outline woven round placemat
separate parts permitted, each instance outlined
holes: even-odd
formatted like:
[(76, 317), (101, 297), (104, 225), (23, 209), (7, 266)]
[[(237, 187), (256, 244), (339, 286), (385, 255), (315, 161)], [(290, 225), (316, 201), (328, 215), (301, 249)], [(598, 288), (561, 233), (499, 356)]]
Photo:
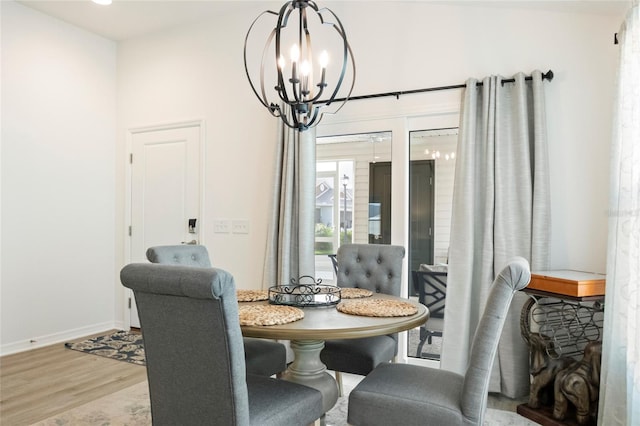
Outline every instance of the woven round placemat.
[(383, 317), (388, 317), (409, 316), (417, 313), (417, 307), (410, 303), (399, 301), (383, 299), (374, 299), (372, 300), (351, 300), (343, 301), (335, 307), (337, 310), (343, 313), (360, 316)]
[(236, 290), (237, 298), (238, 302), (248, 302), (268, 300), (268, 290), (247, 290), (239, 289)]
[(263, 326), (285, 324), (290, 323), (304, 318), (304, 312), (300, 309), (295, 307), (278, 305), (252, 305), (248, 306), (239, 306), (239, 315), (240, 325), (250, 326), (261, 325)]
[(365, 289), (357, 288), (340, 288), (341, 299), (355, 299), (368, 297), (372, 296), (373, 292), (369, 290)]

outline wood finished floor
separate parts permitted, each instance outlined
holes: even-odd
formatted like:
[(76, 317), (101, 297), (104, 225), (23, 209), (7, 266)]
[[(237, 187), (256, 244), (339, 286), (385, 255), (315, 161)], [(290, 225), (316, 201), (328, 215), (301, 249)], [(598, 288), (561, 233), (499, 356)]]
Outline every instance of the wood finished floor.
[[(65, 348), (63, 343), (0, 357), (0, 425), (13, 426), (29, 425), (146, 380), (146, 368), (142, 366), (83, 353)], [(105, 332), (75, 340), (80, 341), (109, 333)]]

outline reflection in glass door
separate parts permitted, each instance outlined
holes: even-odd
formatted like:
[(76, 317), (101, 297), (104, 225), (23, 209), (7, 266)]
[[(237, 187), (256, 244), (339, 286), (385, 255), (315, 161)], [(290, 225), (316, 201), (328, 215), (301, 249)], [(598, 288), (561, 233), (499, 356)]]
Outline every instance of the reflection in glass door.
[(374, 162), (370, 163), (369, 172), (370, 177), (369, 184), (369, 244), (391, 244), (391, 162)]
[(446, 300), (446, 282), (453, 189), (458, 128), (411, 131), (409, 141), (410, 146), (409, 229), (409, 295), (425, 305), (431, 310), (431, 317), (425, 325), (408, 333), (408, 356), (439, 361), (443, 336), (442, 329), (444, 321), (443, 317)]
[(409, 259), (409, 270), (415, 270), (419, 269), (420, 264), (432, 264), (434, 243), (433, 237), (434, 233), (433, 229), (434, 223), (434, 209), (435, 159), (429, 160), (411, 160), (409, 165), (410, 181), (410, 187), (409, 202), (410, 213), (409, 232), (411, 236), (410, 240)]

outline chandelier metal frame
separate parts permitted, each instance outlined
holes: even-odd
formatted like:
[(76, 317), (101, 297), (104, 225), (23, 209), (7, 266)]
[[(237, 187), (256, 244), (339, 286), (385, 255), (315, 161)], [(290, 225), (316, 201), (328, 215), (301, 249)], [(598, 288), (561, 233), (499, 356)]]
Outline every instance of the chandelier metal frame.
[[(324, 113), (322, 110), (336, 101), (338, 105), (332, 113), (338, 112), (344, 105), (352, 93), (355, 82), (356, 69), (352, 50), (347, 40), (344, 28), (338, 17), (329, 8), (319, 8), (313, 0), (293, 0), (285, 3), (278, 13), (268, 10), (260, 14), (252, 23), (245, 38), (244, 49), (244, 59), (245, 71), (254, 94), (273, 116), (281, 118), (284, 124), (301, 132), (319, 124)], [(308, 81), (312, 76), (313, 52), (311, 36), (308, 26), (307, 10), (316, 13), (321, 24), (331, 26), (341, 39), (342, 50), (341, 54), (342, 60), (341, 72), (335, 86), (326, 81), (326, 64), (322, 65), (320, 81), (316, 83)], [(260, 71), (260, 85), (258, 90), (251, 77), (247, 62), (247, 46), (250, 35), (257, 22), (266, 14), (277, 15), (277, 22), (267, 39), (263, 50)], [(290, 78), (284, 75), (282, 36), (290, 21), (291, 15), (297, 11), (298, 18), (297, 38), (300, 56), (299, 60), (292, 59)], [(265, 87), (265, 61), (274, 40), (276, 45), (274, 50), (277, 73), (277, 80), (271, 100)], [(352, 68), (352, 81), (347, 95), (337, 101), (336, 97), (343, 84), (349, 62)], [(329, 91), (331, 95), (325, 99), (320, 98)]]

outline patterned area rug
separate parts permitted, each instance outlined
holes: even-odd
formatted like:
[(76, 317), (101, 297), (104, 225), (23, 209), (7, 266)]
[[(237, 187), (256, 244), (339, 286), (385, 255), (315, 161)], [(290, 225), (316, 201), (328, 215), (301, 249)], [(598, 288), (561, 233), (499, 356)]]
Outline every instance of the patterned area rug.
[(32, 426), (77, 426), (81, 425), (110, 426), (120, 425), (135, 426), (152, 426), (147, 380), (109, 395), (33, 424)]
[[(36, 423), (31, 426), (44, 426), (109, 425), (152, 426), (147, 382), (145, 381), (91, 402)], [(347, 426), (346, 420), (347, 416), (348, 394), (362, 377), (353, 375), (343, 374), (344, 386), (346, 396), (339, 398), (335, 406), (326, 414), (326, 426)], [(483, 426), (533, 426), (537, 424), (513, 412), (488, 408)]]
[(140, 365), (146, 364), (142, 335), (137, 333), (132, 333), (125, 331), (119, 331), (114, 333), (98, 337), (75, 343), (65, 343), (65, 347), (74, 350), (91, 354), (128, 362)]

